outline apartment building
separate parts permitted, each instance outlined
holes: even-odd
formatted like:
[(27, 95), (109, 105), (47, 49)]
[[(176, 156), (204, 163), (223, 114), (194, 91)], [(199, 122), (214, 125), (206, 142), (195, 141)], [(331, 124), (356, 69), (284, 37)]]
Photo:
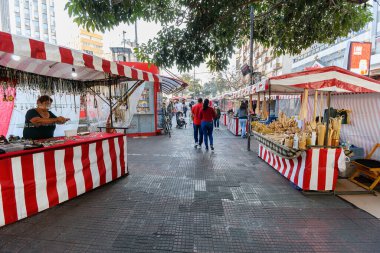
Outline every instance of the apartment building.
[(0, 27), (2, 31), (33, 38), (54, 44), (57, 43), (56, 27), (55, 6), (54, 0), (0, 0), (1, 9), (0, 12)]

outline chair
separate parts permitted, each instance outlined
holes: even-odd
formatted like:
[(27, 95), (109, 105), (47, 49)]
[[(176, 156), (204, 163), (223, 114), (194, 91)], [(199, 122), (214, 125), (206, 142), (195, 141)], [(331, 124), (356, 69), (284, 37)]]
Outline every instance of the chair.
[[(349, 179), (349, 180), (358, 185), (370, 191), (371, 191), (379, 184), (380, 180), (380, 161), (375, 160), (371, 159), (372, 155), (375, 153), (376, 149), (380, 147), (380, 143), (377, 143), (372, 149), (365, 159), (359, 159), (351, 162), (356, 166), (356, 168), (354, 173)], [(373, 179), (373, 182), (369, 187), (357, 181), (355, 178), (359, 176), (361, 174), (363, 174), (367, 176), (372, 179)]]

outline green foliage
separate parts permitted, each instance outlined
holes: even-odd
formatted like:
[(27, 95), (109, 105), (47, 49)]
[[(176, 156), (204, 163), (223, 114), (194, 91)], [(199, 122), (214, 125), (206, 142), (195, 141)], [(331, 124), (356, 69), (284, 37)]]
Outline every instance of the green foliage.
[(249, 6), (253, 4), (255, 11), (254, 40), (268, 47), (273, 47), (276, 54), (297, 54), (315, 43), (331, 43), (353, 31), (360, 31), (371, 19), (370, 6), (365, 7), (361, 5), (353, 4), (346, 0), (222, 0), (99, 0), (95, 1), (79, 0), (71, 0), (67, 3), (66, 8), (70, 15), (75, 17), (75, 21), (88, 29), (104, 31), (106, 29), (110, 29), (123, 22), (130, 24), (139, 19), (161, 23), (163, 27), (156, 37), (135, 51), (140, 60), (152, 62), (162, 67), (171, 67), (175, 64), (180, 71), (186, 71), (205, 62), (211, 70), (222, 70), (226, 68), (235, 48), (248, 40), (250, 28)]

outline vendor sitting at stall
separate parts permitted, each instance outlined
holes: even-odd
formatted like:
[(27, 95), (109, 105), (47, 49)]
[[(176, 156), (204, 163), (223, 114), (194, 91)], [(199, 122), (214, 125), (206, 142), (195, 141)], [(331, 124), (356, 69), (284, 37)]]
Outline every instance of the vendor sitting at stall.
[(46, 95), (45, 95), (38, 98), (37, 103), (37, 108), (28, 110), (25, 116), (25, 126), (23, 132), (23, 137), (26, 139), (43, 139), (52, 138), (57, 124), (62, 124), (66, 123), (70, 119), (62, 117), (58, 117), (49, 110), (53, 101), (53, 99)]

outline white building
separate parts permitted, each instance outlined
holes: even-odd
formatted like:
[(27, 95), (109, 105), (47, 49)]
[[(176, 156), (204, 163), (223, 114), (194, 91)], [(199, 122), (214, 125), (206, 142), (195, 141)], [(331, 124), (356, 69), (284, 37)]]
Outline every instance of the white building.
[(0, 0), (0, 4), (1, 8), (0, 13), (0, 27), (2, 31), (33, 38), (41, 40), (54, 44), (57, 42), (56, 34), (55, 9), (54, 0)]
[[(253, 48), (253, 71), (260, 73), (262, 78), (267, 78), (284, 74), (291, 72), (291, 67), (292, 63), (289, 55), (283, 55), (278, 57), (274, 56), (272, 49), (263, 47), (260, 43), (254, 43)], [(248, 41), (244, 46), (240, 48), (236, 55), (236, 68), (239, 69), (245, 64), (249, 65), (250, 45)], [(248, 75), (245, 77), (247, 83), (249, 79)]]

